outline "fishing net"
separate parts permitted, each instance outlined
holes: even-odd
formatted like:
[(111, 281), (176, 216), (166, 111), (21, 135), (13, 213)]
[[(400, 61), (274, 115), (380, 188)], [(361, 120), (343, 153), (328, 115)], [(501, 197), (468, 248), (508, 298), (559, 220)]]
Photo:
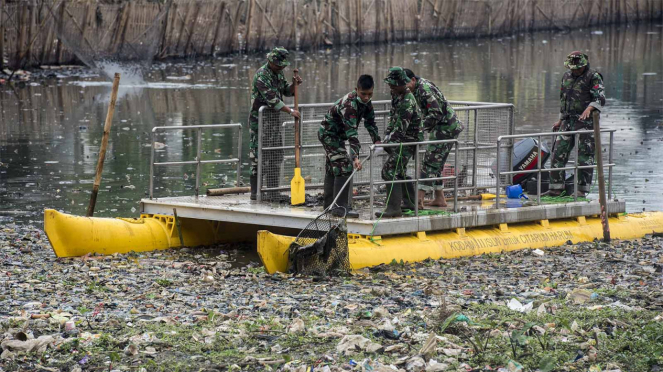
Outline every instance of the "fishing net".
[(338, 275), (350, 272), (349, 253), (347, 235), (347, 225), (344, 217), (337, 217), (331, 214), (331, 209), (324, 212), (304, 228), (289, 247), (289, 272), (298, 274), (319, 276)]

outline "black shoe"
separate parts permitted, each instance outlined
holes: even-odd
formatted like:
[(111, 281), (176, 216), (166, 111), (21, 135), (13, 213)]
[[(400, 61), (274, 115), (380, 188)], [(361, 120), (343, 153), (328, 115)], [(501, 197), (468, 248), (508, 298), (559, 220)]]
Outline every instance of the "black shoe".
[(251, 176), (250, 177), (250, 200), (257, 200), (257, 176), (253, 175)]
[(375, 212), (376, 217), (388, 217), (386, 218), (395, 217), (402, 217), (402, 212), (400, 207), (402, 199), (402, 190), (404, 189), (397, 184), (392, 184), (391, 191), (388, 195), (389, 199), (388, 201), (387, 208), (382, 212)]
[[(413, 181), (410, 183), (399, 184), (402, 186), (402, 202), (401, 209), (406, 210), (416, 210), (415, 202), (416, 198), (416, 193)], [(408, 179), (412, 179), (409, 176)]]
[(336, 204), (339, 208), (334, 208), (331, 213), (337, 217), (343, 217), (343, 212), (345, 212), (345, 218), (358, 218), (359, 214), (348, 207), (348, 201), (349, 193), (347, 189), (343, 187), (348, 179), (349, 177), (338, 176), (340, 177), (334, 177), (334, 198), (338, 197)]
[(324, 202), (323, 206), (325, 210), (326, 209), (330, 206), (333, 201), (334, 197), (334, 176), (332, 175), (325, 174), (324, 183)]

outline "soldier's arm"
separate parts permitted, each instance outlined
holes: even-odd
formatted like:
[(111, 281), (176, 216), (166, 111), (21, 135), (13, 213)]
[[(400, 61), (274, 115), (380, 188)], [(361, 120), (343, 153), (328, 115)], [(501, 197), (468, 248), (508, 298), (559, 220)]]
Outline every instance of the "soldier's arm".
[(277, 110), (281, 110), (286, 104), (278, 97), (276, 87), (273, 87), (262, 78), (258, 77), (256, 80), (256, 88), (260, 95), (271, 109)]
[(410, 104), (407, 100), (403, 100), (396, 109), (395, 114), (391, 119), (390, 123), (392, 127), (391, 135), (389, 139), (389, 143), (398, 143), (405, 142), (406, 138), (405, 133), (412, 120), (413, 113), (412, 108)]
[(343, 128), (345, 132), (349, 142), (351, 149), (351, 155), (353, 159), (357, 157), (360, 151), (360, 143), (358, 137), (357, 127), (358, 113), (356, 106), (355, 108), (356, 103), (353, 104), (352, 101), (348, 100), (342, 104), (342, 106), (339, 112), (342, 118)]
[(381, 141), (379, 134), (379, 130), (375, 122), (375, 116), (374, 109), (371, 103), (369, 101), (367, 112), (364, 118), (364, 125), (367, 130), (368, 131), (372, 141), (374, 143)]
[(588, 105), (599, 111), (605, 104), (606, 99), (605, 98), (603, 82), (601, 75), (599, 73), (595, 73), (593, 77), (591, 82), (592, 86), (590, 90), (590, 93), (592, 97), (592, 102)]

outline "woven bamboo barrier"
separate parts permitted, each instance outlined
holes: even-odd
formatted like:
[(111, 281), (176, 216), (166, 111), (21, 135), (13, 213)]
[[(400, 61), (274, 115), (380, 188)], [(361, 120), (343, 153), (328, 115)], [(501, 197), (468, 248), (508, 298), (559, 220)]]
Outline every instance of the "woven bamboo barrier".
[(559, 30), (617, 23), (649, 21), (663, 18), (663, 0), (164, 0), (160, 2), (141, 0), (111, 4), (81, 0), (1, 0), (0, 46), (9, 69), (31, 66), (67, 64), (81, 62), (92, 63), (93, 59), (143, 60), (212, 55), (243, 51), (264, 50), (280, 44), (288, 48), (315, 48), (332, 45), (498, 35), (547, 29)]

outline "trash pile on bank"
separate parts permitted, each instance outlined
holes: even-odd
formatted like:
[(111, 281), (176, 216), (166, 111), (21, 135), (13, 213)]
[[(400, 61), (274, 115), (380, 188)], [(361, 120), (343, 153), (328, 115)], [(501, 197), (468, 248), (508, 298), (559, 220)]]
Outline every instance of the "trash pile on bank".
[(234, 247), (172, 250), (134, 254), (58, 259), (54, 255), (42, 230), (22, 225), (5, 225), (0, 232), (0, 370), (86, 371), (91, 370), (124, 371), (179, 370), (294, 371), (551, 371), (555, 370), (600, 371), (645, 371), (663, 369), (663, 347), (659, 337), (663, 332), (663, 239), (655, 236), (632, 242), (591, 243), (534, 251), (529, 250), (462, 259), (430, 261), (417, 264), (394, 263), (360, 271), (343, 278), (294, 277), (286, 274), (266, 275), (259, 264), (239, 265), (233, 264)]

